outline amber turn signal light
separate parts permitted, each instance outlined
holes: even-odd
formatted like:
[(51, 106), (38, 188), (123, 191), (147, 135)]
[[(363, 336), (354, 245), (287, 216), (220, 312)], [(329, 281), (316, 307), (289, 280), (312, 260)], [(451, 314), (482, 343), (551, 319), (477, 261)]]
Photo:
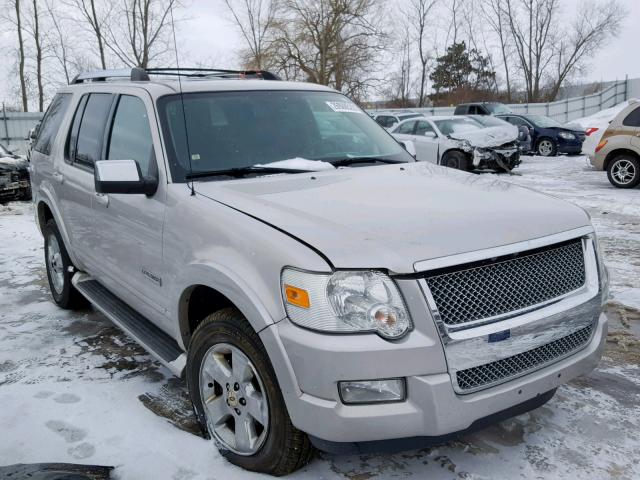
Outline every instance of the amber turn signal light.
[(286, 284), (284, 285), (285, 295), (288, 303), (306, 309), (310, 308), (310, 303), (308, 291)]

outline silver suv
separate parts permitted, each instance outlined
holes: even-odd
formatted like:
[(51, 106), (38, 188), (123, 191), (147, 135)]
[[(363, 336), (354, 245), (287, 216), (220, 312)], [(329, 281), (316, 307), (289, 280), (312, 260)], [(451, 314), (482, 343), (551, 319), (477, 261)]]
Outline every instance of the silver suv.
[(61, 308), (79, 307), (87, 300), (145, 347), (176, 375), (185, 375), (197, 418), (225, 457), (244, 468), (278, 475), (294, 471), (310, 459), (314, 446), (329, 452), (368, 452), (425, 446), (537, 407), (550, 399), (558, 386), (593, 369), (600, 359), (608, 325), (602, 309), (609, 283), (588, 214), (571, 204), (510, 184), (425, 163), (418, 163), (373, 119), (343, 95), (324, 86), (280, 81), (265, 72), (134, 71), (81, 75), (56, 95), (41, 125), (30, 162), (38, 224), (44, 236), (47, 273), (53, 298)]

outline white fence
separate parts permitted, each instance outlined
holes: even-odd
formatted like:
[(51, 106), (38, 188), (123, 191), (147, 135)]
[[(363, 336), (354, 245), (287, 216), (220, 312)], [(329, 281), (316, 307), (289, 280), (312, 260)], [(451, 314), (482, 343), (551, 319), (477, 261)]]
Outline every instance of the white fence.
[(8, 149), (17, 153), (25, 153), (29, 143), (28, 139), (29, 131), (43, 118), (43, 113), (37, 112), (12, 112), (2, 109), (0, 112), (0, 142)]
[[(636, 78), (615, 82), (598, 93), (580, 97), (570, 98), (559, 101), (544, 103), (510, 104), (508, 105), (514, 113), (536, 114), (548, 116), (562, 123), (567, 123), (573, 120), (593, 114), (634, 97), (640, 97), (640, 78)], [(408, 110), (421, 113), (428, 116), (439, 115), (452, 115), (455, 107), (441, 107), (398, 109), (393, 110)]]

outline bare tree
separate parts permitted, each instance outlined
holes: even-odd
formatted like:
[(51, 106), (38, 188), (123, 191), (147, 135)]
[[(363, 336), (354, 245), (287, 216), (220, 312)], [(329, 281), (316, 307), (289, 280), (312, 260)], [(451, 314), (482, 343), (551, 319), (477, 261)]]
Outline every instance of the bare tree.
[(587, 55), (602, 47), (604, 42), (616, 34), (625, 11), (617, 0), (589, 1), (583, 2), (576, 21), (567, 29), (563, 28), (559, 19), (560, 9), (558, 0), (504, 0), (509, 22), (509, 27), (526, 88), (527, 101), (534, 102), (542, 100), (546, 91), (546, 96), (551, 99), (555, 98), (560, 87), (567, 77), (578, 68)]
[(53, 54), (57, 60), (59, 64), (67, 84), (71, 81), (70, 65), (71, 63), (70, 56), (70, 49), (68, 45), (68, 41), (63, 29), (58, 13), (54, 8), (53, 1), (51, 0), (46, 0), (46, 8), (53, 27), (51, 34), (52, 38), (51, 42)]
[(505, 0), (484, 0), (482, 7), (482, 14), (484, 19), (488, 24), (498, 38), (505, 76), (508, 102), (512, 101), (510, 69), (509, 41), (508, 30), (508, 21), (505, 17), (506, 13), (504, 4)]
[(13, 25), (17, 33), (18, 46), (18, 73), (20, 85), (20, 92), (23, 112), (28, 112), (28, 101), (27, 80), (25, 68), (26, 58), (25, 44), (24, 40), (23, 31), (24, 29), (23, 24), (21, 3), (20, 0), (10, 0), (9, 5), (13, 11), (14, 16), (11, 16), (11, 12), (6, 15), (2, 15), (4, 20)]
[(112, 2), (99, 2), (98, 8), (96, 5), (96, 0), (66, 0), (66, 3), (73, 11), (79, 13), (75, 23), (82, 29), (87, 30), (95, 37), (101, 68), (106, 69), (105, 32), (112, 16), (113, 6)]
[(625, 13), (621, 5), (615, 1), (600, 2), (592, 1), (586, 1), (581, 4), (581, 8), (572, 26), (568, 35), (563, 35), (556, 48), (555, 57), (555, 78), (551, 86), (549, 97), (553, 99), (557, 96), (559, 89), (570, 74), (580, 66), (582, 61), (603, 46), (607, 40), (616, 35)]
[(375, 61), (382, 49), (386, 36), (379, 23), (382, 17), (378, 0), (283, 0), (283, 14), (278, 20), (278, 32), (275, 41), (274, 54), (279, 65), (288, 66), (295, 65), (307, 81), (332, 86), (358, 99), (369, 88), (374, 80)]
[(233, 17), (235, 23), (240, 31), (246, 45), (246, 49), (242, 55), (244, 65), (248, 68), (262, 70), (273, 67), (269, 63), (273, 58), (267, 53), (273, 39), (278, 9), (278, 0), (243, 0), (239, 1), (224, 0), (227, 7)]
[(403, 13), (404, 20), (412, 34), (413, 40), (417, 45), (419, 65), (420, 71), (418, 85), (418, 107), (424, 106), (426, 99), (426, 87), (428, 76), (428, 64), (431, 59), (431, 55), (427, 43), (427, 35), (430, 24), (430, 15), (438, 0), (409, 0), (406, 10)]
[(173, 7), (177, 7), (179, 0), (123, 0), (122, 9), (115, 12), (117, 18), (122, 21), (110, 22), (107, 26), (107, 39), (106, 46), (121, 62), (129, 66), (134, 66), (146, 68), (152, 63), (165, 57), (168, 53), (173, 51), (172, 28), (173, 27), (171, 13)]
[(39, 112), (44, 111), (44, 98), (43, 75), (43, 58), (44, 52), (43, 37), (40, 22), (40, 14), (38, 2), (37, 0), (32, 0), (32, 7), (30, 12), (29, 31), (33, 40), (33, 44), (35, 48), (34, 57), (36, 72), (37, 98), (37, 107)]

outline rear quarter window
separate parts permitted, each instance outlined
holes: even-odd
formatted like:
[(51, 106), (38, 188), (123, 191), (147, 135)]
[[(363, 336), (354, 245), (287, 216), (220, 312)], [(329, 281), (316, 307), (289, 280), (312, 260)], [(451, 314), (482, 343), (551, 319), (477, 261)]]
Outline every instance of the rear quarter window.
[(635, 127), (640, 127), (640, 107), (637, 107), (636, 109), (631, 112), (624, 118), (623, 122), (622, 122), (624, 126)]
[(55, 96), (46, 112), (38, 131), (38, 135), (33, 148), (34, 150), (46, 155), (50, 155), (52, 147), (60, 127), (63, 118), (69, 106), (72, 95), (66, 93), (64, 94), (58, 94)]

